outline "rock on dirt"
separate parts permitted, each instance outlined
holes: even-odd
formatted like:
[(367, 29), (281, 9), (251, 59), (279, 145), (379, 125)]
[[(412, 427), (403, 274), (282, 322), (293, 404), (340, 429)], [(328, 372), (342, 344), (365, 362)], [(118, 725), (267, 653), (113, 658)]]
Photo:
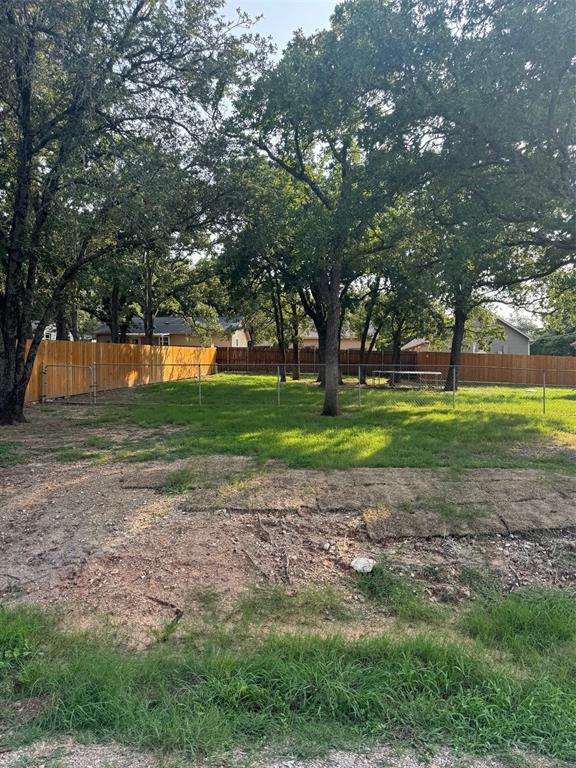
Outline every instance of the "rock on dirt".
[(359, 573), (370, 573), (373, 569), (377, 562), (371, 558), (363, 557), (355, 557), (350, 564), (350, 567), (354, 570)]

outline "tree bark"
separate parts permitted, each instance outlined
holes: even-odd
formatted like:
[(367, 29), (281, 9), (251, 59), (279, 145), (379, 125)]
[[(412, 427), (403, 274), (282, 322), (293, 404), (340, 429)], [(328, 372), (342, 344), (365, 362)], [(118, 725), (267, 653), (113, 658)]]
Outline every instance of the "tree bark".
[(359, 384), (366, 384), (366, 367), (368, 355), (374, 347), (382, 326), (381, 322), (372, 335), (367, 349), (368, 338), (370, 334), (370, 329), (375, 306), (380, 290), (380, 280), (378, 279), (371, 287), (366, 305), (366, 312), (361, 333), (359, 355)]
[(337, 416), (339, 412), (338, 390), (340, 382), (339, 350), (340, 342), (341, 310), (340, 290), (341, 276), (341, 263), (336, 262), (327, 275), (323, 276), (322, 287), (327, 307), (326, 320), (326, 332), (324, 358), (324, 402), (322, 414), (326, 416)]
[(454, 313), (454, 323), (448, 374), (445, 383), (444, 391), (451, 391), (458, 388), (458, 375), (460, 364), (461, 354), (466, 322), (468, 314), (464, 309), (457, 307)]
[(299, 325), (297, 304), (296, 301), (292, 300), (290, 305), (291, 311), (291, 324), (292, 346), (293, 363), (292, 366), (292, 380), (300, 380), (300, 365), (299, 360), (300, 354), (299, 331)]
[(14, 67), (19, 93), (19, 105), (18, 124), (20, 135), (16, 150), (17, 164), (11, 222), (6, 252), (5, 279), (1, 298), (0, 337), (0, 424), (8, 424), (23, 421), (23, 402), (24, 396), (19, 387), (22, 376), (26, 330), (22, 325), (23, 320), (20, 299), (22, 292), (22, 272), (25, 259), (26, 227), (30, 203), (30, 192), (32, 172), (32, 129), (31, 124), (32, 92), (32, 77), (35, 42), (33, 35), (29, 35), (16, 52)]
[(113, 280), (113, 284), (109, 302), (109, 322), (111, 342), (115, 344), (120, 342), (119, 333), (119, 286), (117, 280)]
[(66, 313), (65, 300), (64, 295), (59, 302), (57, 308), (55, 320), (56, 330), (56, 340), (68, 340)]
[(402, 325), (400, 324), (394, 329), (392, 339), (392, 358), (391, 365), (392, 373), (390, 377), (390, 382), (391, 386), (395, 386), (401, 378), (401, 353), (402, 331)]
[(145, 263), (145, 271), (144, 269), (145, 281), (144, 310), (143, 314), (145, 343), (152, 346), (154, 342), (154, 324), (153, 301), (153, 267), (149, 252), (147, 250), (144, 257)]
[(281, 300), (281, 288), (276, 276), (270, 274), (271, 284), (271, 297), (272, 301), (277, 342), (280, 352), (281, 363), (280, 366), (280, 382), (286, 382), (286, 341), (284, 317)]
[(319, 288), (316, 286), (311, 289), (309, 296), (304, 289), (298, 289), (298, 293), (304, 310), (313, 323), (318, 336), (318, 347), (319, 371), (317, 380), (323, 388), (324, 387), (325, 377), (325, 367), (324, 369), (326, 344), (327, 318), (326, 307), (323, 302), (321, 297)]

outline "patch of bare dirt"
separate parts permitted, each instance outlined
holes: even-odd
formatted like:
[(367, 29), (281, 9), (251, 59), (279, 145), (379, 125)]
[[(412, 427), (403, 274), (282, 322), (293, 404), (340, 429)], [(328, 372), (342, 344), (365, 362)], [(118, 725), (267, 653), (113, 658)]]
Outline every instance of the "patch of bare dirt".
[(311, 759), (277, 758), (271, 756), (252, 758), (241, 754), (211, 761), (189, 758), (166, 758), (113, 744), (98, 745), (90, 744), (84, 745), (68, 740), (59, 742), (41, 742), (5, 752), (0, 751), (0, 768), (220, 768), (515, 768), (567, 768), (567, 763), (524, 753), (514, 753), (505, 760), (489, 757), (477, 757), (455, 753), (445, 749), (423, 758), (410, 750), (399, 750), (386, 746), (381, 746), (365, 752), (333, 752), (323, 757)]
[[(489, 572), (503, 590), (525, 585), (575, 587), (576, 574), (575, 529), (560, 525), (575, 520), (571, 478), (539, 477), (531, 471), (475, 470), (461, 478), (430, 470), (356, 470), (335, 473), (281, 469), (277, 464), (261, 469), (244, 457), (199, 457), (190, 462), (131, 464), (35, 464), (15, 466), (5, 471), (0, 496), (0, 597), (63, 606), (77, 624), (87, 624), (106, 616), (140, 640), (184, 614), (192, 619), (201, 608), (205, 591), (215, 591), (224, 606), (232, 606), (250, 585), (282, 583), (295, 591), (309, 584), (350, 584), (350, 561), (359, 554), (385, 560), (391, 568), (423, 580), (433, 601), (456, 602), (469, 596), (475, 572)], [(160, 491), (172, 471), (191, 466), (192, 487), (188, 493), (169, 497)], [(507, 496), (525, 505), (525, 518), (511, 515), (513, 504)], [(488, 519), (472, 502), (491, 503)], [(490, 502), (490, 488), (498, 495)], [(433, 535), (417, 536), (422, 529)]]

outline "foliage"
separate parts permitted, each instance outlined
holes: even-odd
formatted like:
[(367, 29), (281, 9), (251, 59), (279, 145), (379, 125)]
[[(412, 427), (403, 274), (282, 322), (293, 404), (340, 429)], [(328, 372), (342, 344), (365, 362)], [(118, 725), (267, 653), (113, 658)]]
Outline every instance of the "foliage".
[[(0, 198), (0, 422), (21, 421), (25, 390), (44, 328), (53, 315), (62, 315), (69, 287), (87, 265), (115, 261), (120, 255), (140, 249), (168, 252), (175, 238), (207, 226), (206, 202), (222, 198), (223, 190), (214, 191), (215, 174), (225, 155), (214, 131), (223, 97), (250, 64), (244, 36), (233, 34), (236, 25), (219, 16), (220, 0), (171, 4), (129, 0), (30, 3), (19, 0), (7, 0), (0, 13), (0, 66), (6, 75), (0, 83), (1, 125), (0, 175), (5, 193)], [(32, 319), (39, 320), (32, 333)]]

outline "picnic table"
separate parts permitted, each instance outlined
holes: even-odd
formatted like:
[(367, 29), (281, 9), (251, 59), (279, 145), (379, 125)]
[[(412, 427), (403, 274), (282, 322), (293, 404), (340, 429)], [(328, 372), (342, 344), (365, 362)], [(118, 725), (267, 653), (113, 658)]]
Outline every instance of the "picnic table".
[(372, 377), (373, 385), (376, 386), (376, 379), (379, 386), (382, 378), (387, 378), (389, 379), (395, 376), (397, 380), (404, 379), (415, 376), (418, 383), (423, 383), (430, 382), (439, 384), (442, 376), (443, 376), (442, 372), (438, 371), (408, 370), (401, 371), (397, 370), (376, 370), (372, 372)]

